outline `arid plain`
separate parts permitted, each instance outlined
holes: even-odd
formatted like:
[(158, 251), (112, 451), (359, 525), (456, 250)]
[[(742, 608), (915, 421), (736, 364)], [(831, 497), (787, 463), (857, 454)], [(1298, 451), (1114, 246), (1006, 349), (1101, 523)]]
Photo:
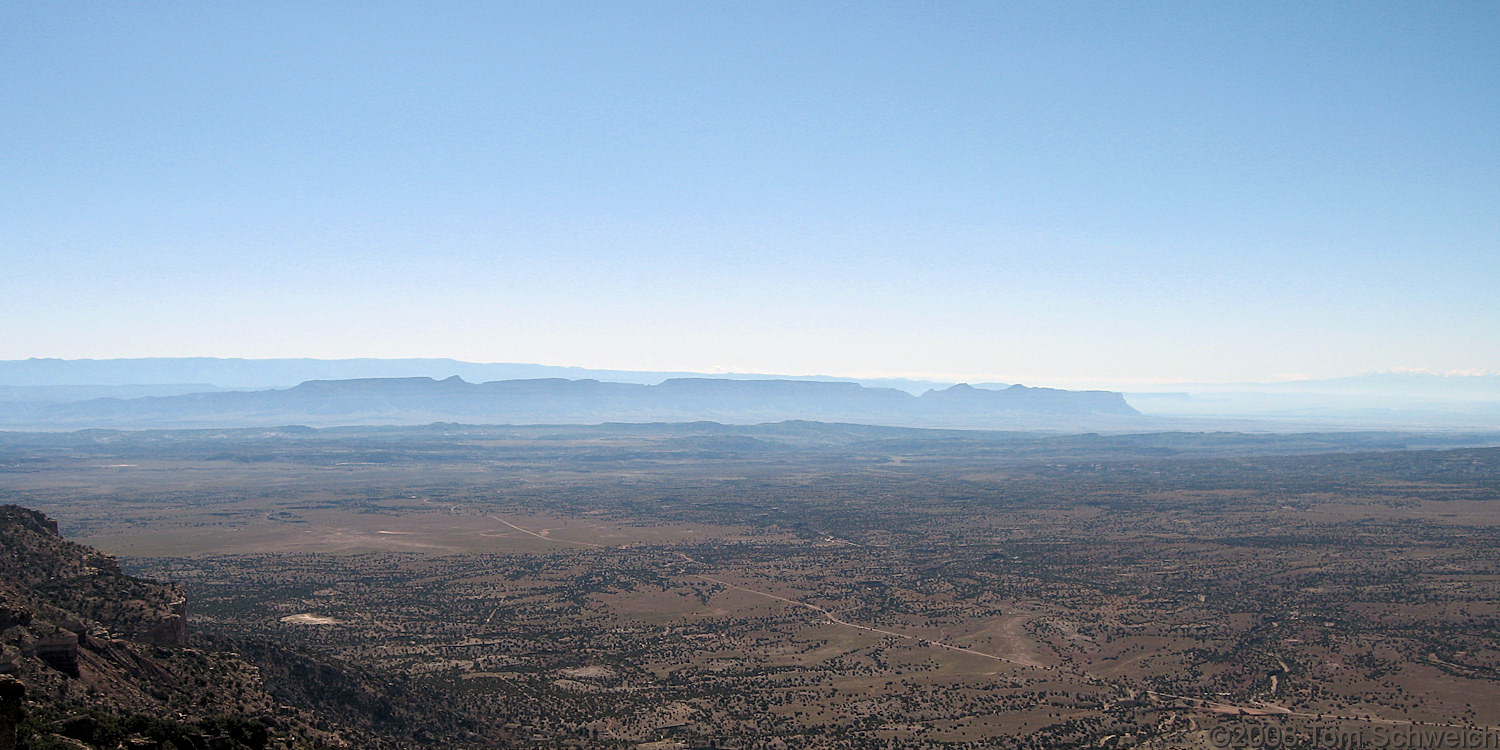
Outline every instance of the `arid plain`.
[[(1500, 544), (1500, 455), (1492, 436), (1379, 434), (1055, 436), (784, 423), (746, 428), (707, 424), (540, 428), (425, 427), (7, 435), (0, 445), (4, 500), (47, 511), (69, 537), (120, 556), (132, 572), (185, 583), (194, 637), (236, 644), (251, 657), (255, 641), (286, 643), (372, 679), (399, 683), (445, 707), (424, 726), (387, 726), (393, 742), (598, 747), (1056, 747), (1114, 745), (1215, 747), (1258, 726), (1301, 736), (1443, 729), (1483, 731), (1500, 724)], [(261, 665), (274, 689), (275, 665)]]

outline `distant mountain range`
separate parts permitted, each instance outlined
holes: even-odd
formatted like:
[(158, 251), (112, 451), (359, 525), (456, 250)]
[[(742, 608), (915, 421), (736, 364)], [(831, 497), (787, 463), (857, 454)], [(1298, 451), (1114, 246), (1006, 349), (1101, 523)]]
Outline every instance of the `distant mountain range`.
[(1151, 390), (1184, 393), (1243, 393), (1323, 395), (1341, 397), (1378, 397), (1408, 400), (1474, 401), (1500, 401), (1500, 374), (1449, 374), (1422, 372), (1384, 372), (1325, 379), (1303, 379), (1268, 382), (1216, 383), (1179, 383)]
[(1138, 414), (1117, 392), (1072, 391), (1016, 386), (995, 390), (957, 385), (916, 396), (901, 390), (841, 382), (675, 378), (656, 385), (551, 378), (470, 383), (456, 376), (440, 380), (424, 377), (310, 381), (291, 388), (255, 391), (218, 391), (126, 399), (102, 398), (65, 403), (15, 402), (0, 405), (0, 429), (35, 429), (211, 427), (304, 424), (312, 426), (422, 424), (449, 421), (476, 424), (595, 424), (605, 422), (672, 422), (706, 420), (743, 424), (793, 419), (907, 426), (1007, 429), (1072, 429), (1103, 424), (1122, 427)]
[[(721, 379), (768, 379), (825, 382), (855, 382), (866, 386), (895, 388), (917, 394), (933, 388), (950, 386), (952, 382), (890, 378), (869, 379), (823, 376), (795, 376), (760, 374), (609, 370), (516, 363), (478, 363), (438, 358), (364, 359), (318, 359), (304, 358), (256, 359), (193, 357), (189, 358), (53, 359), (0, 360), (0, 400), (40, 400), (35, 393), (29, 398), (6, 398), (4, 392), (47, 387), (55, 397), (69, 387), (170, 387), (182, 384), (209, 384), (195, 390), (287, 388), (312, 380), (426, 377), (441, 380), (455, 375), (472, 383), (506, 380), (556, 378), (574, 380), (591, 379), (619, 383), (656, 384), (672, 378), (711, 377)], [(88, 397), (104, 396), (169, 395), (160, 393), (136, 394), (95, 393)]]
[[(1074, 430), (1439, 428), (1486, 429), (1500, 422), (1500, 375), (1389, 372), (1339, 378), (1233, 383), (1191, 383), (1135, 390), (1123, 396), (1067, 396), (1078, 391), (1019, 390), (1003, 405), (983, 399), (984, 393), (1008, 391), (1008, 383), (975, 383), (964, 408), (963, 388), (949, 393), (954, 383), (926, 380), (604, 370), (516, 363), (478, 363), (447, 359), (287, 359), (137, 358), (93, 360), (36, 359), (0, 361), (0, 429), (69, 429), (90, 427), (235, 426), (298, 423), (324, 426), (361, 423), (410, 424), (426, 415), (440, 420), (499, 422), (562, 422), (717, 419), (740, 423), (762, 419), (836, 419), (863, 423), (931, 427)], [(208, 393), (295, 388), (305, 382), (427, 378), (439, 382), (455, 376), (486, 387), (462, 399), (451, 394), (438, 398), (382, 395), (364, 403), (342, 395), (337, 406), (315, 404), (300, 390), (296, 395), (210, 398)], [(672, 380), (749, 381), (835, 385), (817, 397), (794, 398), (760, 385), (704, 397), (689, 398), (683, 385), (636, 393), (622, 386), (661, 386)], [(560, 386), (540, 400), (498, 395), (494, 382), (557, 380), (596, 385)], [(89, 405), (82, 402), (111, 398), (133, 402), (146, 397), (183, 397), (178, 400)], [(838, 387), (861, 386), (873, 392), (847, 397)], [(1139, 408), (1147, 416), (1137, 418), (1119, 409)]]
[[(519, 363), (480, 363), (441, 358), (349, 359), (166, 357), (162, 358), (0, 360), (0, 401), (65, 401), (104, 397), (130, 398), (222, 390), (289, 388), (310, 380), (426, 377), (441, 380), (455, 375), (471, 383), (507, 380), (556, 378), (653, 385), (670, 379), (693, 378), (851, 382), (870, 387), (893, 388), (916, 395), (954, 385), (957, 381), (896, 378), (863, 378), (838, 376), (612, 370)], [(1308, 394), (1343, 396), (1376, 396), (1406, 399), (1500, 401), (1500, 374), (1445, 374), (1413, 371), (1364, 374), (1338, 378), (1226, 383), (1183, 383), (1132, 390), (1142, 395), (1228, 393)], [(1006, 389), (1011, 383), (972, 383), (976, 387), (992, 390)]]
[(1182, 419), (1251, 419), (1268, 423), (1315, 424), (1323, 427), (1489, 429), (1500, 423), (1500, 374), (1444, 374), (1421, 372), (1390, 372), (1317, 380), (1306, 379), (1261, 383), (1201, 383), (1168, 385), (1155, 392), (1133, 392), (1126, 395), (1129, 402), (1150, 416)]

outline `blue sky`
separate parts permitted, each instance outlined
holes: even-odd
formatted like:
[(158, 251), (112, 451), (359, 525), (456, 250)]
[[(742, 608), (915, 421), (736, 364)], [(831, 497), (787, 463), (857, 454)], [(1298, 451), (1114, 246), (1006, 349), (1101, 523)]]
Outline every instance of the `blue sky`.
[(1262, 380), (1400, 369), (1500, 371), (1500, 3), (69, 3), (12, 2), (0, 7), (0, 358), (154, 356), (433, 356), (610, 368), (922, 376), (1051, 384)]

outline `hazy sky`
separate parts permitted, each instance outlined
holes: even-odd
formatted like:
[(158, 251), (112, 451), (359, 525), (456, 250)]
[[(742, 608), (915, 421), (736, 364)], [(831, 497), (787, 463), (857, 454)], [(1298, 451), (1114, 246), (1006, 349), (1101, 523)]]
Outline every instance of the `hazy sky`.
[(422, 356), (615, 368), (941, 376), (1050, 384), (1330, 376), (1389, 369), (1500, 370), (1500, 2), (871, 3), (384, 3), (10, 2), (0, 6), (0, 358), (155, 356)]

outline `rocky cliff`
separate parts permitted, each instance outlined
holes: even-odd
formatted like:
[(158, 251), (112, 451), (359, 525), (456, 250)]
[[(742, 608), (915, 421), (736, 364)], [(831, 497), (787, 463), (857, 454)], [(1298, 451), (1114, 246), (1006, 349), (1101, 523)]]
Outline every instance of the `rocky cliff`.
[(32, 509), (0, 505), (0, 750), (55, 750), (59, 748), (223, 750), (274, 748), (411, 748), (444, 747), (490, 748), (508, 746), (507, 733), (480, 724), (410, 686), (398, 675), (378, 674), (329, 658), (265, 641), (188, 633), (184, 593), (176, 586), (126, 575), (112, 557), (60, 537), (57, 523)]
[(125, 575), (112, 557), (59, 537), (56, 523), (37, 512), (13, 505), (0, 507), (0, 750), (66, 747), (252, 748), (347, 745), (336, 733), (312, 729), (313, 716), (279, 704), (265, 689), (258, 670), (234, 654), (189, 646), (184, 596), (177, 587)]

